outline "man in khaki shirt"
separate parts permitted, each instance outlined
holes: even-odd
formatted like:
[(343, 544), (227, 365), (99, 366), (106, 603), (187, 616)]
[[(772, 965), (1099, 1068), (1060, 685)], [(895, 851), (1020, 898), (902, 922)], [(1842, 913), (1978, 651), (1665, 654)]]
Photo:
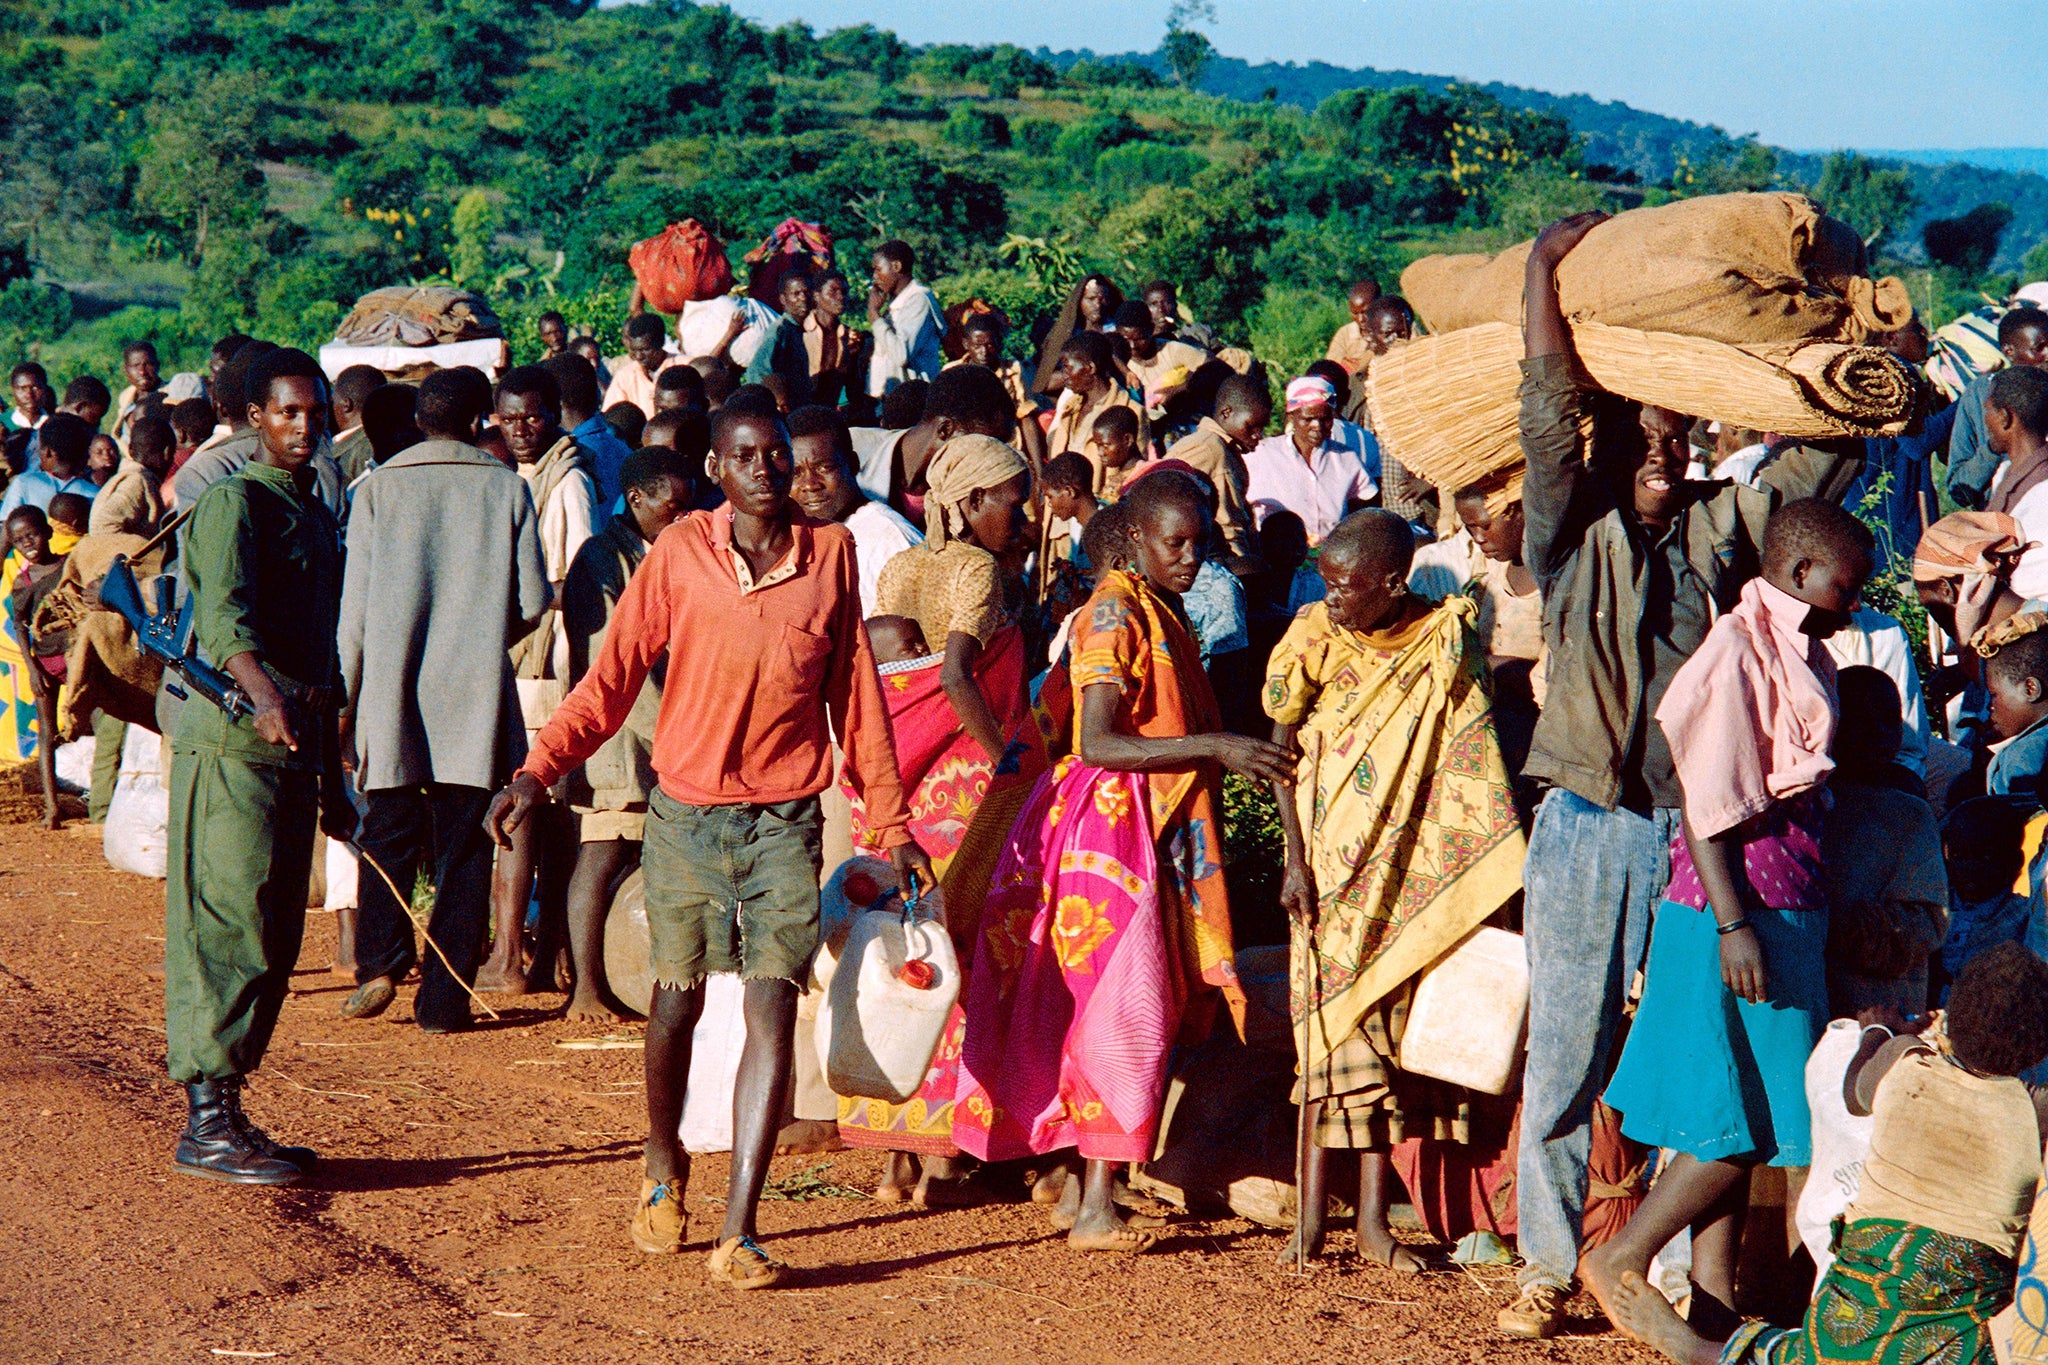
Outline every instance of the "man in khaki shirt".
[(1213, 415), (1202, 418), (1195, 430), (1168, 449), (1166, 458), (1182, 460), (1202, 473), (1218, 491), (1217, 528), (1223, 538), (1233, 571), (1244, 561), (1255, 557), (1252, 517), (1245, 500), (1246, 474), (1242, 456), (1257, 444), (1271, 415), (1271, 397), (1261, 382), (1250, 377), (1232, 374), (1219, 384)]
[(1362, 376), (1368, 368), (1375, 352), (1370, 343), (1369, 314), (1382, 293), (1376, 281), (1364, 280), (1351, 286), (1347, 298), (1351, 321), (1338, 329), (1333, 335), (1325, 357), (1342, 365), (1350, 374)]

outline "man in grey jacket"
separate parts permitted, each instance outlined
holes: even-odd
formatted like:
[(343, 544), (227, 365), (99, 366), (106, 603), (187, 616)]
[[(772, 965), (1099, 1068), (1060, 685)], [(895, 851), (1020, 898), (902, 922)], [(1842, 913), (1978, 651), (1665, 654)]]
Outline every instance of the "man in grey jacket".
[[(424, 962), (414, 1019), (426, 1032), (454, 1032), (469, 1022), (468, 995), (485, 947), (493, 850), (482, 823), (492, 793), (524, 759), (526, 746), (508, 648), (533, 629), (551, 599), (535, 510), (521, 476), (474, 445), (488, 391), (471, 377), (447, 370), (429, 376), (419, 390), (415, 423), (426, 439), (374, 469), (355, 487), (349, 523), (338, 643), (359, 789), (365, 794), (361, 847), (408, 893), (423, 863), (432, 865), (437, 896), (428, 929), (455, 972), (430, 953)], [(370, 1017), (384, 1010), (418, 955), (411, 918), (372, 867), (362, 877), (356, 951), (358, 987), (341, 1009), (347, 1017)]]
[[(1521, 1296), (1498, 1315), (1508, 1336), (1545, 1339), (1559, 1330), (1579, 1255), (1594, 1100), (1606, 1082), (1614, 1039), (1632, 977), (1644, 960), (1651, 917), (1668, 881), (1670, 840), (1680, 827), (1681, 795), (1669, 746), (1653, 716), (1676, 670), (1700, 646), (1716, 614), (1735, 605), (1744, 583), (1759, 572), (1764, 522), (1782, 501), (1840, 494), (1860, 467), (1860, 440), (1833, 451), (1794, 445), (1758, 476), (1763, 487), (1687, 480), (1689, 416), (1596, 395), (1596, 435), (1589, 450), (1581, 442), (1570, 333), (1557, 299), (1555, 267), (1604, 213), (1566, 218), (1541, 234), (1527, 264), (1520, 432), (1525, 457), (1525, 560), (1543, 592), (1549, 685), (1524, 772), (1549, 787), (1535, 818), (1525, 865), (1525, 935), (1532, 983), (1519, 1158)], [(1713, 1310), (1696, 1291), (1696, 1313)]]

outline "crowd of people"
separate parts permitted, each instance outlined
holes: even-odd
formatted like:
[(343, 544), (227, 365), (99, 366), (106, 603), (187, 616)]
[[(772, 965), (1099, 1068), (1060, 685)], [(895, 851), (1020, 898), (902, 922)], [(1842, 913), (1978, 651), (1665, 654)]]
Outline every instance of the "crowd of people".
[[(618, 1022), (603, 953), (612, 892), (637, 866), (648, 919), (647, 1158), (629, 1236), (651, 1254), (689, 1241), (684, 1094), (710, 975), (740, 977), (747, 1039), (732, 1100), (734, 1161), (709, 1275), (740, 1290), (784, 1280), (754, 1221), (770, 1159), (813, 1059), (802, 998), (820, 948), (820, 884), (855, 856), (885, 860), (907, 905), (937, 898), (965, 980), (915, 1097), (836, 1096), (836, 1141), (891, 1153), (876, 1198), (929, 1208), (1026, 1189), (1077, 1252), (1143, 1253), (1160, 1239), (1127, 1174), (1158, 1154), (1167, 1082), (1209, 1040), (1242, 1038), (1256, 1003), (1240, 957), (1267, 907), (1288, 943), (1299, 1214), (1284, 1260), (1323, 1256), (1338, 1195), (1355, 1208), (1357, 1256), (1411, 1274), (1431, 1259), (1389, 1225), (1401, 1182), (1431, 1232), (1513, 1231), (1522, 1267), (1503, 1333), (1553, 1336), (1580, 1284), (1621, 1329), (1684, 1362), (2048, 1359), (2048, 1305), (2031, 1229), (2048, 1109), (2030, 1090), (2048, 1056), (2048, 789), (2048, 314), (2024, 298), (2002, 313), (1999, 360), (1892, 438), (1797, 441), (1596, 393), (1576, 366), (1556, 272), (1597, 214), (1547, 228), (1528, 255), (1517, 477), (1436, 489), (1373, 434), (1370, 367), (1417, 330), (1406, 303), (1360, 281), (1325, 359), (1284, 380), (1181, 313), (1173, 285), (1085, 277), (1040, 335), (1015, 339), (995, 308), (943, 309), (898, 241), (872, 252), (865, 331), (846, 323), (847, 276), (797, 267), (776, 283), (781, 313), (742, 360), (743, 317), (699, 355), (654, 312), (630, 317), (617, 355), (547, 315), (541, 357), (495, 377), (458, 367), (406, 384), (239, 335), (215, 345), (207, 373), (164, 377), (149, 345), (128, 348), (123, 392), (14, 367), (4, 503), (12, 632), (39, 688), (65, 679), (65, 649), (44, 606), (69, 557), (167, 535), (198, 656), (233, 678), (244, 709), (159, 693), (153, 719), (87, 717), (103, 756), (140, 722), (168, 737), (168, 1066), (191, 1100), (177, 1168), (232, 1183), (290, 1184), (315, 1166), (242, 1112), (299, 953), (317, 825), (361, 877), (339, 924), (350, 1019), (383, 1014), (417, 968), (412, 1020), (431, 1034), (464, 1030), (479, 993), (566, 989), (570, 1018)], [(1529, 999), (1519, 1084), (1495, 1097), (1403, 1067), (1417, 982), (1485, 925), (1524, 935)], [(1786, 1243), (1818, 1272), (1803, 1325), (1741, 1318), (1743, 1231), (1759, 1166), (1790, 1172)], [(1271, 796), (1281, 833), (1277, 906), (1245, 905), (1227, 875), (1225, 773)], [(1863, 597), (1876, 576), (1909, 582), (1928, 646)], [(1930, 357), (1917, 322), (1884, 342), (1915, 365)], [(1421, 1149), (1442, 1177), (1425, 1190), (1399, 1158)], [(434, 890), (421, 934), (408, 894), (423, 876)]]

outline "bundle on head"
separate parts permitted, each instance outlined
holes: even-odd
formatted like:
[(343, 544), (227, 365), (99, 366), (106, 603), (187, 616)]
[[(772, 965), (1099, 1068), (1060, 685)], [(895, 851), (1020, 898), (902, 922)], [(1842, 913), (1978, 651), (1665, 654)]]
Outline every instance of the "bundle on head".
[[(1707, 196), (1621, 213), (1590, 231), (1557, 269), (1559, 297), (1567, 319), (1707, 338), (1737, 344), (1771, 344), (1818, 340), (1860, 344), (1905, 325), (1913, 313), (1905, 285), (1895, 278), (1869, 279), (1865, 249), (1856, 232), (1803, 195), (1771, 192)], [(1520, 325), (1525, 266), (1533, 243), (1524, 243), (1498, 255), (1425, 256), (1402, 273), (1401, 292), (1435, 333), (1494, 321)]]

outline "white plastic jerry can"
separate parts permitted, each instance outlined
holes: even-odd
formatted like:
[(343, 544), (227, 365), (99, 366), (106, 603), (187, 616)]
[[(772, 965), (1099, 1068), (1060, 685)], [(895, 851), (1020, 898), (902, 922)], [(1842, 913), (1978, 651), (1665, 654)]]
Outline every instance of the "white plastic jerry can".
[(901, 1103), (915, 1096), (941, 1043), (950, 1011), (960, 997), (960, 966), (935, 893), (910, 906), (899, 905), (897, 892), (890, 890), (854, 918), (842, 949), (817, 967), (823, 991), (815, 1034), (826, 1082), (837, 1095)]

